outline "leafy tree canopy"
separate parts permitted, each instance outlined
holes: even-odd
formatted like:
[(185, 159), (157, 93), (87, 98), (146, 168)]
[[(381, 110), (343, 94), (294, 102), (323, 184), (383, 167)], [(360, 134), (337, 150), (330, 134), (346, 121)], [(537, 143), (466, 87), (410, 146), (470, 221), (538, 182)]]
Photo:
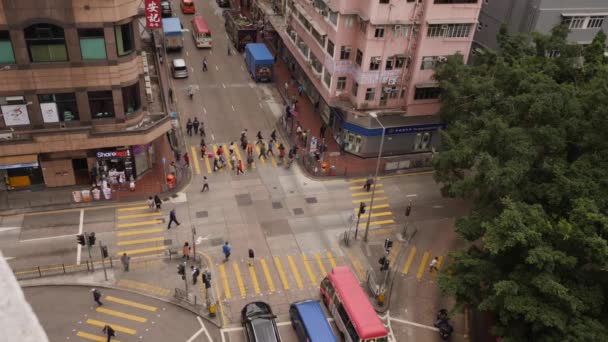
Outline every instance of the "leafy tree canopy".
[(503, 29), (498, 37), (500, 52), (486, 50), (477, 56), (474, 65), (464, 65), (462, 56), (452, 56), (435, 72), (442, 91), (441, 117), (449, 126), (442, 134), (442, 151), (434, 161), (436, 180), (441, 183), (444, 195), (470, 199), (474, 205), (471, 214), (457, 221), (456, 231), (473, 245), (469, 250), (453, 253), (446, 270), (440, 277), (440, 286), (445, 293), (455, 296), (459, 305), (468, 304), (478, 309), (496, 314), (496, 323), (492, 330), (505, 341), (605, 341), (608, 334), (608, 63), (603, 51), (607, 36), (601, 31), (588, 47), (566, 42), (567, 29), (561, 26), (554, 29), (551, 35), (511, 36)]

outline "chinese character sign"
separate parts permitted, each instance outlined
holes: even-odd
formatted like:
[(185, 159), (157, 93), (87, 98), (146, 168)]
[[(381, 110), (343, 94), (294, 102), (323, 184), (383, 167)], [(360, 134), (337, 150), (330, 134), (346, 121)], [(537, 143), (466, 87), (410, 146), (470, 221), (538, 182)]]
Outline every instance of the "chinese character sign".
[(160, 0), (145, 0), (146, 28), (153, 29), (161, 28)]

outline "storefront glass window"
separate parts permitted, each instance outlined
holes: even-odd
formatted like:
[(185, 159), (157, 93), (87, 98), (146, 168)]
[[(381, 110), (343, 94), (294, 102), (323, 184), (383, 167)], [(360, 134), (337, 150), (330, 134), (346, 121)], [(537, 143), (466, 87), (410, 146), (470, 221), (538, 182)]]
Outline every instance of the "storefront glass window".
[(124, 108), (125, 115), (130, 115), (137, 111), (140, 107), (139, 85), (140, 84), (136, 83), (131, 86), (122, 89), (123, 104)]
[(131, 23), (126, 23), (126, 24), (115, 26), (115, 32), (118, 56), (122, 56), (127, 55), (134, 51), (134, 47), (132, 27)]
[(114, 117), (114, 105), (113, 100), (112, 91), (94, 91), (92, 92), (88, 92), (89, 103), (91, 114), (93, 119), (98, 119), (109, 118)]
[(104, 32), (103, 28), (91, 28), (87, 29), (80, 29), (78, 30), (80, 42), (80, 46), (83, 60), (101, 60), (106, 59), (106, 49), (105, 45)]
[(64, 31), (61, 27), (49, 24), (36, 24), (25, 28), (24, 34), (31, 62), (50, 62), (67, 61), (68, 59), (67, 51), (65, 41)]
[(417, 151), (420, 150), (426, 150), (430, 148), (430, 144), (431, 138), (432, 137), (431, 132), (427, 132), (423, 133), (417, 133), (416, 136), (413, 149)]
[[(48, 123), (53, 122), (67, 122), (79, 120), (78, 108), (76, 98), (74, 93), (59, 93), (57, 94), (49, 94), (39, 95), (44, 122)], [(53, 104), (55, 105), (48, 105)]]
[(0, 64), (14, 64), (15, 62), (14, 53), (10, 38), (9, 31), (0, 31)]

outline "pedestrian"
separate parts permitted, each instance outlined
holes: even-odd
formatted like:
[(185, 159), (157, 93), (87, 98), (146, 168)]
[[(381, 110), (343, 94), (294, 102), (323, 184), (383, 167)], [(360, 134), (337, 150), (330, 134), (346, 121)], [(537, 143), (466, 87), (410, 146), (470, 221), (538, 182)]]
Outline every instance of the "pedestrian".
[(201, 121), (200, 123), (199, 132), (201, 137), (205, 137), (206, 135), (205, 131), (205, 127), (204, 122)]
[(174, 161), (172, 161), (169, 166), (169, 170), (170, 174), (176, 175), (177, 168)]
[(109, 325), (106, 324), (103, 328), (102, 331), (107, 337), (107, 342), (110, 342), (112, 337), (115, 337), (115, 332), (113, 328)]
[(216, 153), (218, 156), (222, 156), (224, 153), (224, 151), (221, 145), (220, 145), (217, 150)]
[(123, 270), (126, 272), (129, 272), (130, 258), (131, 260), (130, 256), (127, 255), (127, 253), (123, 253), (123, 254), (121, 257), (121, 262), (123, 266)]
[(263, 156), (265, 160), (267, 159), (266, 146), (262, 141), (262, 144), (260, 146), (260, 152), (258, 157), (259, 157), (260, 160)]
[(103, 304), (100, 299), (101, 299), (101, 295), (102, 295), (100, 291), (95, 288), (94, 288), (90, 291), (92, 292), (94, 301), (99, 305), (97, 306), (102, 306)]
[(241, 132), (241, 138), (245, 137), (245, 139), (248, 131), (245, 127)]
[(253, 147), (249, 142), (246, 147), (247, 154), (248, 156), (252, 156), (253, 152)]
[(213, 171), (215, 172), (219, 170), (220, 169), (219, 160), (217, 157), (215, 157), (213, 163)]
[(227, 55), (230, 56), (231, 54), (231, 49), (229, 45), (227, 47)]
[(289, 84), (290, 83), (286, 82), (285, 81), (284, 86), (286, 96), (288, 96)]
[(254, 162), (253, 155), (249, 154), (248, 154), (247, 158), (248, 168), (251, 169), (252, 165)]
[(203, 61), (203, 67), (202, 71), (205, 72), (208, 70), (208, 64), (206, 58), (204, 58)]
[(199, 129), (200, 123), (196, 117), (195, 117), (192, 123), (194, 135), (197, 135)]
[(207, 178), (205, 175), (203, 178), (203, 186), (201, 192), (204, 192), (205, 190), (209, 191), (209, 187)]
[(148, 202), (148, 207), (152, 210), (154, 210), (155, 206), (155, 204), (154, 200), (152, 196), (151, 195), (148, 199), (147, 204)]
[(157, 195), (155, 195), (154, 198), (154, 202), (156, 206), (156, 210), (158, 211), (162, 210), (161, 209), (162, 202), (159, 196)]
[(173, 103), (173, 92), (172, 88), (169, 88), (168, 92), (170, 101), (170, 103)]
[(307, 130), (302, 132), (302, 142), (305, 147), (307, 145), (307, 141), (309, 132), (309, 130)]
[(231, 157), (231, 163), (232, 169), (233, 171), (237, 169), (237, 159), (235, 154), (232, 154)]
[(190, 247), (188, 242), (185, 242), (182, 248), (182, 259), (190, 260), (190, 255), (191, 247)]
[(201, 148), (200, 146), (201, 152), (201, 159), (204, 159), (205, 155), (206, 157), (207, 150), (206, 143), (205, 145), (204, 138), (201, 142)]
[(431, 262), (429, 266), (429, 272), (432, 272), (434, 269), (437, 273), (438, 270), (438, 266), (437, 265), (439, 260), (437, 256), (435, 256), (433, 260)]
[(225, 256), (225, 261), (228, 261), (231, 253), (231, 247), (228, 241), (226, 241), (222, 248), (222, 250)]
[(363, 188), (365, 191), (369, 192), (373, 183), (373, 178), (371, 174), (370, 174), (366, 180), (364, 185)]
[(258, 131), (257, 135), (256, 136), (258, 140), (263, 140), (263, 138), (261, 132), (262, 131)]
[(191, 269), (192, 273), (191, 272), (192, 278), (192, 283), (194, 286), (197, 282), (199, 274), (200, 276), (200, 271), (198, 267), (192, 266), (191, 265)]
[(247, 146), (248, 142), (246, 137), (245, 136), (241, 136), (240, 140), (241, 142), (241, 149), (245, 150)]
[(285, 147), (281, 142), (278, 147), (279, 153), (279, 157), (280, 163), (283, 163), (285, 155)]
[(230, 142), (229, 149), (229, 151), (230, 155), (234, 154), (235, 146), (234, 142)]
[(243, 164), (241, 160), (238, 160), (237, 169), (237, 175), (244, 173), (243, 166)]
[(298, 123), (296, 127), (296, 134), (297, 138), (301, 140), (301, 138), (303, 130), (299, 122)]
[(177, 221), (175, 209), (176, 208), (171, 209), (169, 216), (169, 221), (167, 230), (171, 228), (171, 225), (174, 221), (178, 226), (181, 224)]
[(253, 267), (254, 257), (255, 257), (254, 250), (250, 248), (248, 251), (249, 259), (248, 265), (251, 267), (252, 265)]
[(304, 91), (304, 89), (303, 85), (299, 85), (298, 90), (299, 97), (300, 95), (301, 97)]
[(221, 154), (219, 157), (219, 162), (220, 160), (221, 166), (222, 168), (226, 167), (226, 159), (224, 155), (225, 154)]
[(187, 131), (187, 135), (189, 136), (193, 136), (192, 135), (193, 124), (190, 118), (188, 118), (186, 126)]
[(184, 156), (184, 162), (186, 167), (189, 167), (189, 157), (188, 153), (185, 153)]
[(324, 122), (321, 126), (320, 131), (320, 135), (321, 139), (324, 139), (327, 127), (325, 123)]
[(277, 129), (273, 129), (273, 132), (272, 130), (270, 137), (272, 138), (270, 139), (276, 142), (277, 141), (276, 130)]
[(268, 144), (267, 154), (270, 155), (271, 153), (274, 157), (275, 156), (274, 152), (273, 148), (274, 150), (274, 142), (275, 144), (274, 140), (271, 139)]

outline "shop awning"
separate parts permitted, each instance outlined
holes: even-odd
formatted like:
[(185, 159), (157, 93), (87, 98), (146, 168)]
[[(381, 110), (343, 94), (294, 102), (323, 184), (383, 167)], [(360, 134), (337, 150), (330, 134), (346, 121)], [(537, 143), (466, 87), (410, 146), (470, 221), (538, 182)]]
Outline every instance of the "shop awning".
[(439, 86), (439, 84), (437, 83), (420, 83), (415, 85), (415, 88), (435, 88)]
[(24, 155), (14, 156), (0, 157), (0, 169), (8, 169), (29, 167), (33, 167), (38, 166), (38, 154), (33, 154), (31, 155)]
[(431, 25), (436, 24), (476, 24), (479, 22), (475, 19), (467, 18), (453, 19), (455, 18), (439, 18), (435, 19), (431, 19), (427, 20), (427, 23)]

